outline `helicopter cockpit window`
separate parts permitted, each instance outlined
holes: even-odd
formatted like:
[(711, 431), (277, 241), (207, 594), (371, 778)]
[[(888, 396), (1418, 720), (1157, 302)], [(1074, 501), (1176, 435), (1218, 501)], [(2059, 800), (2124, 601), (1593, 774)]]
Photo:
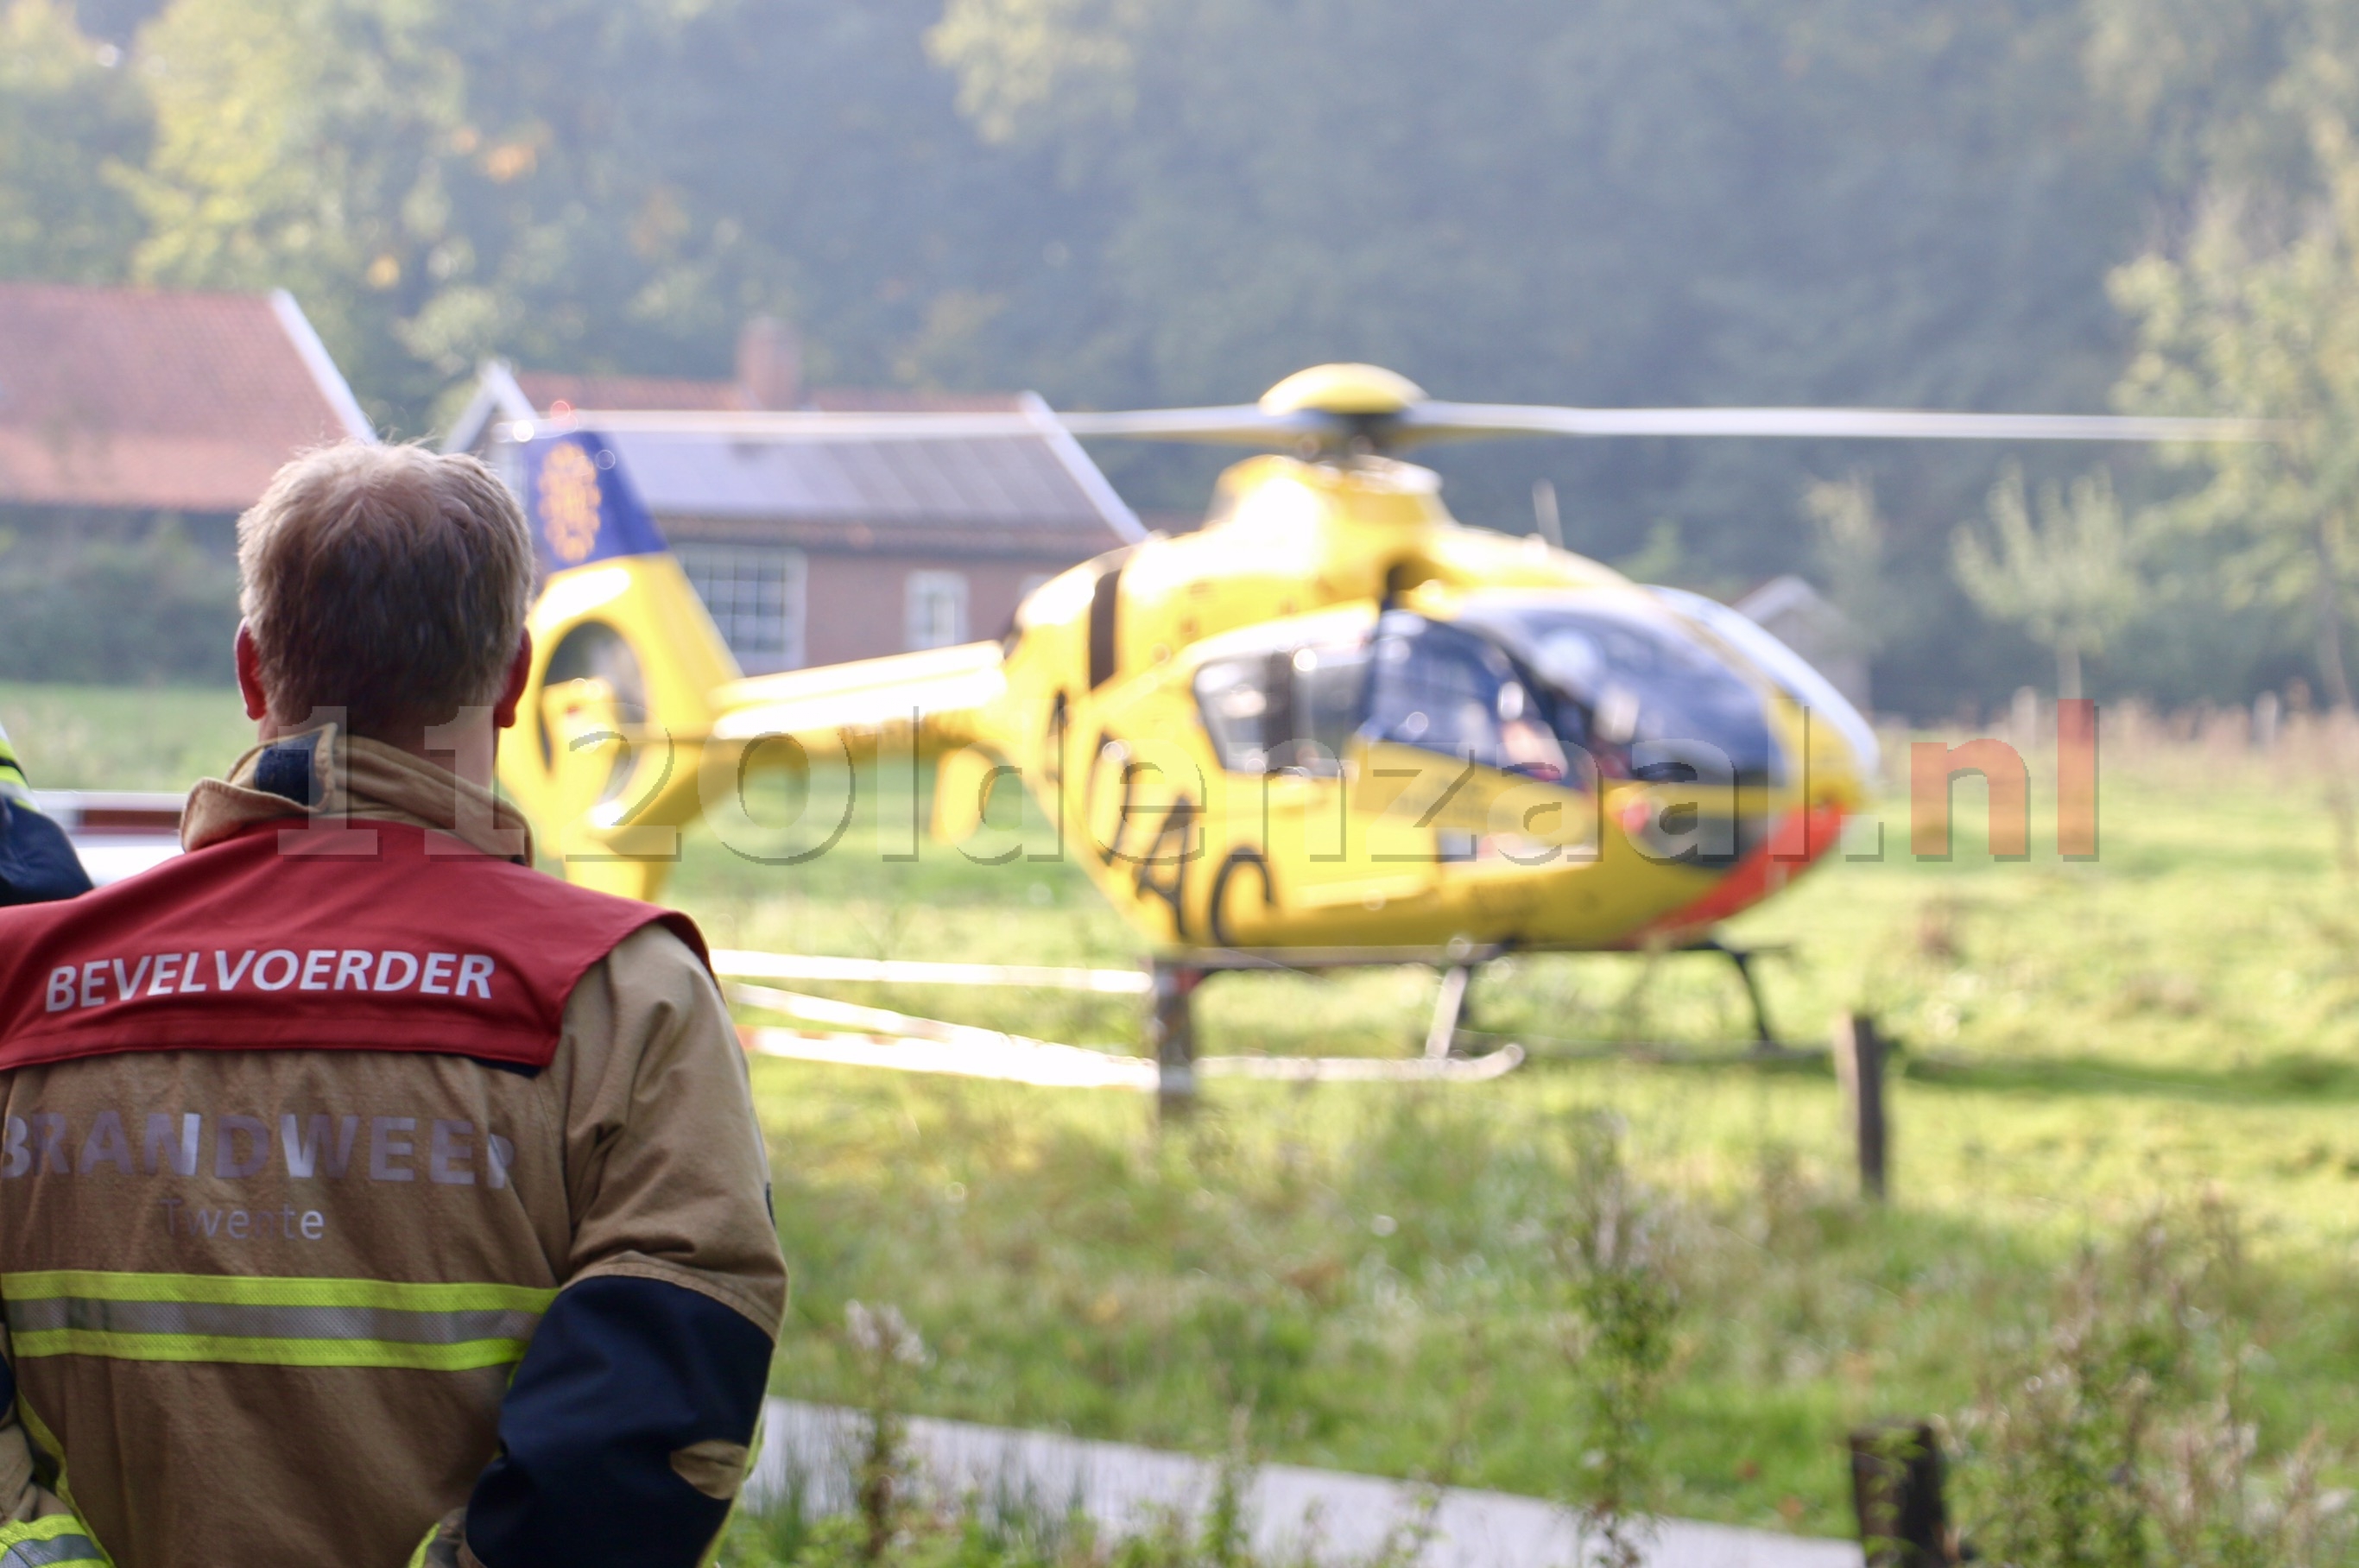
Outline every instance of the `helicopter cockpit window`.
[(1366, 644), (1356, 641), (1310, 646), (1295, 650), (1290, 659), (1296, 732), (1293, 754), (1283, 765), (1316, 775), (1333, 775), (1360, 724), (1366, 684), (1369, 658)]
[(1647, 753), (1696, 745), (1724, 758), (1737, 779), (1770, 778), (1778, 761), (1761, 693), (1699, 639), (1614, 605), (1532, 601), (1481, 609), (1480, 622), (1499, 636), (1554, 693), (1558, 730), (1567, 744), (1597, 753), (1602, 763), (1617, 754), (1627, 760), (1634, 746)]
[(1568, 776), (1567, 759), (1541, 702), (1506, 653), (1489, 641), (1462, 628), (1406, 615), (1387, 615), (1375, 643), (1365, 733), (1375, 739), (1407, 745), (1553, 783)]
[(1288, 652), (1253, 653), (1209, 662), (1198, 671), (1194, 686), (1207, 729), (1224, 770), (1242, 773), (1265, 773), (1283, 765), (1272, 758), (1289, 746), (1293, 732), (1290, 707), (1292, 667)]
[(1356, 638), (1226, 657), (1208, 662), (1196, 675), (1195, 689), (1204, 723), (1224, 770), (1257, 774), (1293, 770), (1325, 776), (1338, 772), (1338, 761), (1360, 723), (1367, 659), (1366, 645)]

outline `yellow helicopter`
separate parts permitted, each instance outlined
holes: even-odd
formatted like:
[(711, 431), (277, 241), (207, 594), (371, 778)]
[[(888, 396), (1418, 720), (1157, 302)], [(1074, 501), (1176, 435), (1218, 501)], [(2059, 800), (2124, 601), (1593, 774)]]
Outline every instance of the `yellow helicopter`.
[[(936, 769), (934, 832), (955, 843), (976, 833), (998, 787), (1020, 783), (1051, 827), (1049, 845), (1003, 853), (1071, 855), (1153, 949), (1163, 1058), (1186, 1057), (1185, 995), (1204, 974), (1225, 968), (1424, 962), (1446, 975), (1429, 1051), (1449, 1051), (1470, 970), (1500, 953), (1711, 946), (1713, 926), (1775, 892), (1826, 852), (1870, 789), (1879, 759), (1868, 722), (1807, 663), (1751, 621), (1701, 596), (1640, 585), (1577, 553), (1454, 521), (1433, 473), (1393, 455), (1425, 441), (1515, 434), (2125, 440), (2245, 439), (2253, 431), (2226, 421), (1823, 409), (1606, 410), (1438, 403), (1390, 371), (1344, 364), (1299, 372), (1248, 407), (1057, 416), (1071, 434), (1275, 446), (1227, 470), (1200, 531), (1145, 539), (1071, 568), (1027, 596), (1004, 640), (745, 680), (643, 505), (607, 436), (661, 437), (667, 415), (588, 412), (496, 430), (538, 536), (547, 577), (530, 623), (537, 648), (521, 734), (502, 750), (501, 782), (574, 880), (643, 898), (659, 893), (689, 823), (745, 821), (748, 779), (767, 769), (808, 773), (817, 758)], [(736, 415), (750, 439), (820, 439), (853, 421), (917, 440), (1039, 433), (1035, 415)]]

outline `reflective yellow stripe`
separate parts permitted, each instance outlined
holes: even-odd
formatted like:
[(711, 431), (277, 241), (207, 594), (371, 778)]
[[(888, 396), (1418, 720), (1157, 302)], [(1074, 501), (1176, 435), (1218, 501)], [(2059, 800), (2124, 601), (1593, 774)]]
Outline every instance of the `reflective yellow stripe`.
[(441, 1521), (438, 1520), (428, 1531), (408, 1561), (406, 1568), (427, 1568), (429, 1559), (429, 1555), (441, 1531)]
[[(71, 1487), (61, 1444), (27, 1398), (20, 1383), (16, 1406), (18, 1418), (36, 1448), (38, 1461), (45, 1463), (49, 1487), (65, 1505), (78, 1515), (80, 1510)], [(113, 1568), (112, 1561), (92, 1537), (90, 1543), (98, 1562)]]
[(0, 1276), (10, 1341), (19, 1358), (81, 1354), (124, 1360), (462, 1370), (519, 1361), (554, 1290), (484, 1283), (414, 1283), (363, 1279), (147, 1274), (81, 1270), (60, 1270)]
[(108, 1561), (80, 1520), (71, 1515), (58, 1515), (23, 1524), (0, 1525), (0, 1568), (67, 1568), (71, 1565), (86, 1565), (90, 1568), (108, 1568)]
[(397, 1311), (434, 1312), (501, 1310), (541, 1312), (556, 1298), (556, 1290), (489, 1283), (414, 1283), (358, 1279), (171, 1274), (67, 1269), (0, 1274), (0, 1296), (14, 1301), (74, 1297), (115, 1301), (208, 1302), (244, 1305), (373, 1307)]
[(71, 1329), (13, 1336), (13, 1345), (20, 1358), (79, 1355), (133, 1361), (197, 1362), (325, 1367), (346, 1367), (455, 1371), (506, 1365), (522, 1360), (528, 1340), (480, 1340), (450, 1345), (427, 1345), (366, 1340), (323, 1340), (193, 1335), (125, 1334)]

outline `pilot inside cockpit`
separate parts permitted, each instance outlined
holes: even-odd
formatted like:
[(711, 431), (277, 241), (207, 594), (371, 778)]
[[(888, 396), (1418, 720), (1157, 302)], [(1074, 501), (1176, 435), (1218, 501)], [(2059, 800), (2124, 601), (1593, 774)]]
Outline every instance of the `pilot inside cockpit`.
[(1498, 716), (1498, 751), (1503, 769), (1551, 784), (1565, 780), (1568, 771), (1565, 755), (1556, 735), (1538, 719), (1528, 693), (1521, 681), (1511, 680), (1501, 684), (1495, 704)]
[(1375, 644), (1374, 686), (1366, 731), (1372, 737), (1408, 745), (1547, 782), (1561, 782), (1569, 773), (1566, 754), (1547, 716), (1514, 664), (1496, 645), (1460, 628), (1402, 614), (1387, 615)]

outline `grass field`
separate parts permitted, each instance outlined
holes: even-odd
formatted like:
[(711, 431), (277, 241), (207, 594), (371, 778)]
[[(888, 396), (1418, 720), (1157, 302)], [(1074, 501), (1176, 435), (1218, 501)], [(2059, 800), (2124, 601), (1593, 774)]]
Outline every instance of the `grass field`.
[[(2160, 1214), (2205, 1257), (2206, 1310), (2256, 1345), (2242, 1384), (2267, 1447), (2283, 1451), (2316, 1425), (2340, 1443), (2359, 1440), (2359, 884), (2343, 869), (2323, 770), (2306, 742), (2258, 758), (2232, 745), (2147, 737), (2107, 746), (2100, 859), (2062, 864), (2038, 831), (2029, 862), (1995, 864), (1970, 833), (1948, 864), (1909, 859), (1905, 822), (1886, 822), (1885, 858), (1831, 864), (1735, 925), (1734, 936), (1787, 950), (1764, 966), (1772, 1011), (1788, 1039), (1821, 1040), (1839, 1010), (1871, 1010), (1908, 1053), (1894, 1091), (1894, 1201), (1880, 1209), (1855, 1200), (1832, 1080), (1823, 1071), (1546, 1059), (1551, 1047), (1618, 1036), (1730, 1041), (1743, 1033), (1741, 996), (1725, 967), (1697, 959), (1528, 958), (1483, 981), (1475, 1021), (1539, 1059), (1492, 1085), (1427, 1089), (1215, 1084), (1193, 1128), (1158, 1140), (1142, 1099), (755, 1062), (797, 1297), (775, 1375), (779, 1391), (829, 1400), (863, 1393), (842, 1329), (849, 1301), (897, 1305), (933, 1352), (915, 1399), (929, 1412), (1213, 1451), (1241, 1408), (1266, 1456), (1557, 1495), (1577, 1490), (1596, 1435), (1582, 1428), (1581, 1341), (1569, 1315), (1562, 1259), (1574, 1129), (1610, 1115), (1661, 1205), (1683, 1301), (1654, 1439), (1673, 1512), (1829, 1534), (1849, 1529), (1843, 1432), (1866, 1417), (1959, 1413), (2022, 1363), (2079, 1255)], [(870, 955), (1119, 964), (1140, 951), (1070, 864), (980, 867), (929, 844), (915, 864), (884, 863), (859, 825), (837, 853), (801, 868), (758, 867), (694, 838), (673, 892), (720, 944)], [(0, 712), (41, 784), (169, 784), (227, 760), (244, 742), (226, 693), (71, 693), (0, 688)], [(1206, 1051), (1404, 1052), (1421, 1035), (1430, 975), (1221, 978), (1201, 998)], [(840, 995), (1075, 1041), (1136, 1049), (1139, 1023), (1127, 1004), (840, 986)]]
[(0, 720), (38, 789), (182, 789), (201, 777), (223, 772), (254, 742), (254, 724), (245, 717), (237, 692), (223, 687), (105, 688), (0, 682)]
[[(1864, 1418), (1961, 1412), (2028, 1355), (2082, 1248), (2108, 1246), (2154, 1215), (2239, 1259), (2219, 1305), (2266, 1354), (2244, 1388), (2267, 1443), (2358, 1436), (2359, 1320), (2346, 1310), (2359, 1251), (2359, 886), (2338, 868), (2334, 821), (2310, 760), (2158, 743), (2108, 767), (2099, 861), (1994, 863), (1969, 833), (1947, 865), (1887, 856), (1827, 866), (1734, 927), (1742, 940), (1790, 948), (1766, 971), (1772, 1011), (1789, 1039), (1821, 1040), (1838, 1010), (1872, 1010), (1910, 1052), (1894, 1095), (1895, 1202), (1880, 1210), (1855, 1201), (1834, 1084), (1823, 1072), (1543, 1060), (1491, 1086), (1426, 1090), (1218, 1084), (1198, 1128), (1158, 1143), (1140, 1101), (757, 1062), (755, 1082), (774, 1133), (782, 1229), (800, 1282), (778, 1385), (811, 1399), (858, 1397), (839, 1330), (849, 1299), (900, 1305), (938, 1353), (921, 1399), (932, 1412), (1213, 1450), (1242, 1405), (1270, 1457), (1551, 1494), (1578, 1490), (1587, 1454), (1559, 1243), (1569, 1203), (1567, 1128), (1601, 1111), (1621, 1119), (1636, 1166), (1674, 1203), (1685, 1305), (1656, 1441), (1676, 1512), (1830, 1534), (1849, 1529), (1843, 1433)], [(1070, 866), (973, 867), (931, 848), (916, 866), (846, 855), (802, 872), (760, 872), (694, 845), (677, 894), (723, 941), (799, 951), (1106, 963), (1136, 950)], [(1618, 1035), (1723, 1041), (1742, 1037), (1742, 997), (1725, 967), (1701, 959), (1538, 958), (1485, 979), (1477, 1021), (1535, 1048)], [(1432, 978), (1388, 972), (1322, 978), (1222, 978), (1202, 993), (1203, 1049), (1401, 1052), (1420, 1035)], [(972, 1001), (914, 990), (842, 988), (848, 997), (1136, 1050), (1130, 1009), (1049, 996)]]

